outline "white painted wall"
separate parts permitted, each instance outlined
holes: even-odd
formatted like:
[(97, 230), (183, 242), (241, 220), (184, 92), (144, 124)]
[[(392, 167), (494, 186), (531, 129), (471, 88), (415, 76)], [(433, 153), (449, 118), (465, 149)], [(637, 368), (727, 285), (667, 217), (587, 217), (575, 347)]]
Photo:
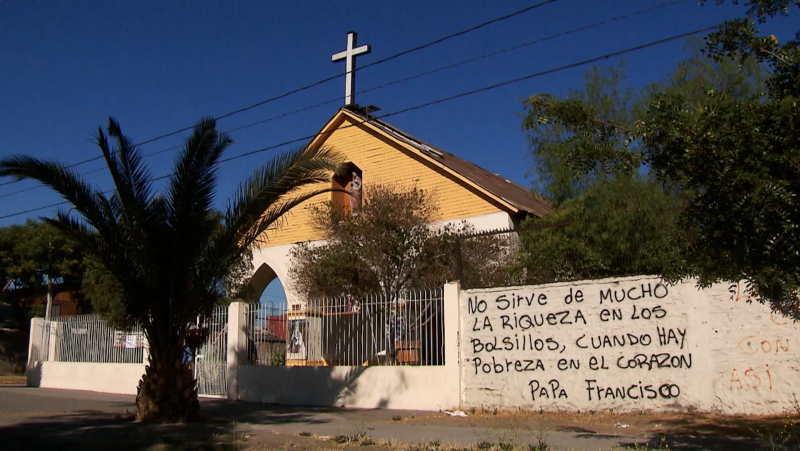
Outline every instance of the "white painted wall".
[(291, 288), (291, 283), (289, 275), (289, 270), (291, 266), (291, 260), (290, 253), (296, 244), (288, 244), (261, 248), (253, 250), (253, 266), (256, 272), (263, 263), (272, 268), (284, 288), (287, 299), (288, 305), (298, 302), (296, 294)]
[(795, 324), (771, 313), (769, 307), (736, 296), (738, 286), (720, 285), (699, 291), (692, 282), (670, 287), (662, 285), (657, 277), (624, 278), (522, 287), (469, 290), (460, 293), (461, 324), (462, 402), (464, 406), (496, 406), (575, 410), (636, 410), (643, 409), (674, 410), (694, 409), (732, 413), (763, 414), (793, 411), (795, 395), (800, 396), (800, 329)]
[(446, 371), (444, 366), (384, 366), (362, 367), (337, 366), (331, 367), (293, 367), (241, 366), (238, 371), (238, 400), (304, 406), (335, 406), (359, 408), (376, 408), (433, 410), (449, 408), (458, 403), (458, 399), (448, 399), (446, 389)]
[(504, 212), (496, 212), (488, 214), (464, 218), (460, 219), (456, 219), (438, 222), (433, 224), (435, 226), (441, 226), (449, 224), (457, 226), (464, 222), (473, 226), (476, 232), (500, 229), (509, 229), (514, 227), (513, 221), (508, 213)]
[(136, 394), (139, 381), (145, 372), (145, 364), (96, 363), (74, 362), (47, 362), (30, 362), (27, 371), (27, 385), (33, 387), (80, 390), (117, 394)]

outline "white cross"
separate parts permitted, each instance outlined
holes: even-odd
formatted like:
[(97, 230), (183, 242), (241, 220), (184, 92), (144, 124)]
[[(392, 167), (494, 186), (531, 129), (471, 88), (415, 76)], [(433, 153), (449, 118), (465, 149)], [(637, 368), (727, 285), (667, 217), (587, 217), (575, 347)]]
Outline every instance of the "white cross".
[(345, 105), (353, 105), (355, 101), (355, 58), (357, 55), (370, 53), (370, 45), (365, 45), (356, 48), (356, 41), (357, 33), (353, 32), (348, 32), (347, 39), (347, 50), (332, 55), (332, 62), (346, 60), (346, 88)]

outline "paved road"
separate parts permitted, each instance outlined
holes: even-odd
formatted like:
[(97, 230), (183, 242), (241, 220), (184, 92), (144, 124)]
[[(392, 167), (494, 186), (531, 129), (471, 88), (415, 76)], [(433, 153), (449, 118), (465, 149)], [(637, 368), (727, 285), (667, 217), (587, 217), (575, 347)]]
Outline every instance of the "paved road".
[[(180, 443), (190, 436), (228, 436), (235, 432), (248, 434), (254, 437), (309, 432), (318, 436), (351, 435), (366, 432), (373, 440), (384, 439), (408, 443), (425, 443), (435, 439), (443, 443), (468, 445), (484, 441), (496, 442), (501, 439), (523, 441), (530, 440), (539, 432), (534, 425), (521, 426), (516, 430), (500, 430), (483, 427), (472, 419), (444, 424), (438, 423), (425, 424), (391, 420), (397, 416), (405, 418), (430, 414), (426, 412), (387, 410), (364, 410), (325, 408), (291, 408), (272, 405), (205, 399), (201, 402), (204, 421), (187, 425), (150, 425), (131, 422), (125, 412), (135, 410), (135, 397), (88, 392), (20, 387), (0, 387), (0, 441), (2, 450), (29, 449), (114, 449), (118, 451), (150, 448), (153, 443)], [(645, 438), (620, 435), (603, 435), (582, 429), (547, 431), (547, 442), (553, 449), (606, 450), (623, 443), (646, 442)], [(670, 449), (736, 449), (751, 449), (752, 443), (727, 441), (724, 445), (713, 440), (699, 441), (690, 438), (676, 442), (671, 439)]]
[[(485, 440), (496, 441), (504, 435), (510, 440), (510, 433), (477, 427), (429, 426), (391, 421), (394, 416), (410, 417), (428, 414), (429, 412), (311, 408), (289, 408), (277, 406), (206, 399), (202, 400), (202, 408), (207, 421), (198, 426), (162, 426), (140, 425), (124, 420), (125, 412), (135, 410), (134, 397), (87, 392), (19, 387), (0, 387), (0, 433), (7, 446), (10, 442), (22, 450), (34, 444), (43, 446), (58, 443), (58, 449), (69, 449), (73, 443), (76, 449), (83, 449), (85, 444), (92, 443), (102, 449), (102, 443), (114, 443), (123, 436), (132, 434), (142, 438), (161, 440), (181, 430), (180, 435), (187, 433), (186, 428), (221, 434), (233, 431), (246, 431), (252, 434), (271, 432), (294, 434), (309, 432), (319, 436), (352, 435), (365, 432), (375, 440), (384, 439), (410, 443), (423, 443), (435, 440), (445, 443), (471, 444)], [(604, 449), (617, 445), (619, 437), (598, 437), (585, 434), (556, 432), (548, 434), (548, 442), (557, 448)], [(526, 431), (515, 431), (517, 441), (533, 434)]]

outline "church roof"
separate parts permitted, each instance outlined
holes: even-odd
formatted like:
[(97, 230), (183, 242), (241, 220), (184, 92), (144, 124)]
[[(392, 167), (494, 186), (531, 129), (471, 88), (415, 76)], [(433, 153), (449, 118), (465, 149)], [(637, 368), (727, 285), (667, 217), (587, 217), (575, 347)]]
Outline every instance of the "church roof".
[(553, 211), (553, 207), (542, 197), (519, 185), (497, 174), (492, 173), (474, 164), (419, 139), (395, 127), (368, 114), (364, 108), (349, 106), (341, 109), (340, 113), (345, 113), (380, 130), (385, 134), (412, 147), (425, 156), (472, 183), (500, 201), (510, 206), (512, 210), (529, 213), (538, 216), (543, 216)]

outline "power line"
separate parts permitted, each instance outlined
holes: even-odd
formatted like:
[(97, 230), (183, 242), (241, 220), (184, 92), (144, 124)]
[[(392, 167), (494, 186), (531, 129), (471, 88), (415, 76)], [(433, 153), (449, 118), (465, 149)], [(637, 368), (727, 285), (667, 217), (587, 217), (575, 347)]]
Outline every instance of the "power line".
[[(464, 30), (442, 37), (428, 43), (411, 48), (390, 56), (362, 66), (362, 70), (441, 43), (448, 40), (477, 30), (489, 25), (503, 21), (548, 4), (553, 3), (559, 0), (546, 0), (514, 12), (482, 23)], [(238, 114), (312, 88), (345, 76), (347, 73), (331, 76), (310, 84), (286, 92), (275, 96), (215, 117), (218, 120)], [(194, 124), (141, 142), (134, 145), (140, 146), (151, 143), (193, 129)], [(71, 168), (101, 159), (102, 155), (91, 158), (67, 165), (65, 168)], [(0, 183), (0, 187), (19, 182), (17, 179), (8, 182)]]
[(474, 57), (427, 71), (389, 82), (373, 87), (357, 93), (357, 94), (364, 93), (425, 76), (462, 65), (522, 48), (593, 28), (660, 9), (669, 6), (684, 2), (685, 0), (675, 0), (630, 13), (569, 30), (513, 46)]
[(389, 113), (380, 117), (387, 117), (407, 112), (467, 96), (526, 80), (537, 77), (589, 64), (603, 60), (619, 56), (649, 47), (672, 41), (717, 28), (719, 26), (713, 26), (655, 41), (645, 44), (620, 51), (608, 54), (557, 68), (539, 72), (473, 90), (440, 99)]
[[(375, 117), (381, 119), (453, 100), (537, 77), (594, 63), (603, 60), (620, 56), (629, 53), (680, 39), (720, 27), (715, 25), (661, 39), (644, 44), (574, 63), (512, 79), (484, 87), (439, 99), (399, 110)], [(220, 160), (220, 164), (235, 160), (290, 144), (311, 139), (331, 133), (335, 131), (360, 125), (369, 121), (367, 120), (358, 123), (345, 126), (329, 132), (320, 132), (251, 151)], [(66, 204), (70, 202), (58, 203), (1, 216), (0, 220)], [(152, 179), (155, 181), (169, 177), (171, 173)]]
[[(685, 0), (675, 0), (636, 11), (555, 34), (471, 58), (382, 84), (359, 91), (355, 94), (360, 94), (377, 90), (414, 79), (429, 75), (494, 56), (527, 47), (536, 44), (618, 21), (684, 2)], [(228, 133), (248, 128), (315, 108), (340, 101), (341, 97), (337, 97), (285, 113), (243, 125), (226, 131)], [(31, 187), (0, 195), (1, 199), (10, 196), (42, 188), (42, 185)], [(148, 157), (183, 147), (179, 145), (142, 155)], [(84, 176), (104, 170), (106, 168), (100, 168), (80, 174)], [(389, 58), (396, 58), (398, 54)]]

